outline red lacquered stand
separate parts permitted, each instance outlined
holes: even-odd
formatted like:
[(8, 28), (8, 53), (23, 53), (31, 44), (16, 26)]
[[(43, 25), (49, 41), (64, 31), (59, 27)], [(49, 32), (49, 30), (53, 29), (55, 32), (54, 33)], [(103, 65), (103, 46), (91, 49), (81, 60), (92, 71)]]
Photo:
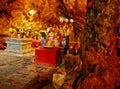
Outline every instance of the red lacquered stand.
[(59, 58), (59, 48), (56, 47), (48, 48), (41, 47), (35, 50), (35, 63), (45, 65), (49, 65), (56, 66), (58, 64)]

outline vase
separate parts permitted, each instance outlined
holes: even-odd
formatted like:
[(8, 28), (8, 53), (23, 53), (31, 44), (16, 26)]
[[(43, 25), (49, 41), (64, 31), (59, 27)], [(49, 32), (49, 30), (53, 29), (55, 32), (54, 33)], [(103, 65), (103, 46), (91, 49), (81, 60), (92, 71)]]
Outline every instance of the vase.
[(18, 38), (21, 38), (19, 33), (18, 35), (17, 33)]
[(26, 35), (23, 35), (23, 38), (26, 38)]
[(13, 34), (10, 34), (10, 37), (13, 38)]

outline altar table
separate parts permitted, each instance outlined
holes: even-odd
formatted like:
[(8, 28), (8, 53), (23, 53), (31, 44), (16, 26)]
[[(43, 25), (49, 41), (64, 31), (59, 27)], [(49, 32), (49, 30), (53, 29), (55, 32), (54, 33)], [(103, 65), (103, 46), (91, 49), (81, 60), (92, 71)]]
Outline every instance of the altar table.
[(54, 66), (58, 65), (60, 59), (59, 52), (60, 54), (59, 49), (59, 48), (56, 47), (48, 48), (47, 47), (43, 48), (45, 47), (41, 47), (35, 50), (35, 63), (40, 64), (46, 65), (50, 65)]
[(32, 40), (31, 39), (21, 38), (5, 38), (5, 39), (7, 46), (5, 50), (4, 51), (5, 54), (15, 55), (20, 56), (30, 55), (34, 53), (33, 52), (31, 45)]

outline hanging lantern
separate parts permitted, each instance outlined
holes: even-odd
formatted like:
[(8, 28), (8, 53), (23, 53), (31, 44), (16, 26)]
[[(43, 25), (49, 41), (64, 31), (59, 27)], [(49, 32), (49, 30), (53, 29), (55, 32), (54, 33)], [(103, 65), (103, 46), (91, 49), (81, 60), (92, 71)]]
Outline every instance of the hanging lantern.
[(65, 18), (61, 16), (60, 15), (59, 20), (62, 24), (65, 20)]
[(66, 24), (68, 21), (67, 17), (65, 20)]
[(73, 22), (75, 21), (72, 19), (70, 19), (71, 24)]

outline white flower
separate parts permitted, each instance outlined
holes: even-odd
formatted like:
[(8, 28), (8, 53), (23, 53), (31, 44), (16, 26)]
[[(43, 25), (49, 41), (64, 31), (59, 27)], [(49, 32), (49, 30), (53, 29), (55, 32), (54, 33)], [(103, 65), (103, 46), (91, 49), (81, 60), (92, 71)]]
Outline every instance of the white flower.
[(68, 22), (68, 19), (66, 17), (65, 22)]
[(70, 19), (70, 22), (74, 22), (74, 20), (72, 19)]

